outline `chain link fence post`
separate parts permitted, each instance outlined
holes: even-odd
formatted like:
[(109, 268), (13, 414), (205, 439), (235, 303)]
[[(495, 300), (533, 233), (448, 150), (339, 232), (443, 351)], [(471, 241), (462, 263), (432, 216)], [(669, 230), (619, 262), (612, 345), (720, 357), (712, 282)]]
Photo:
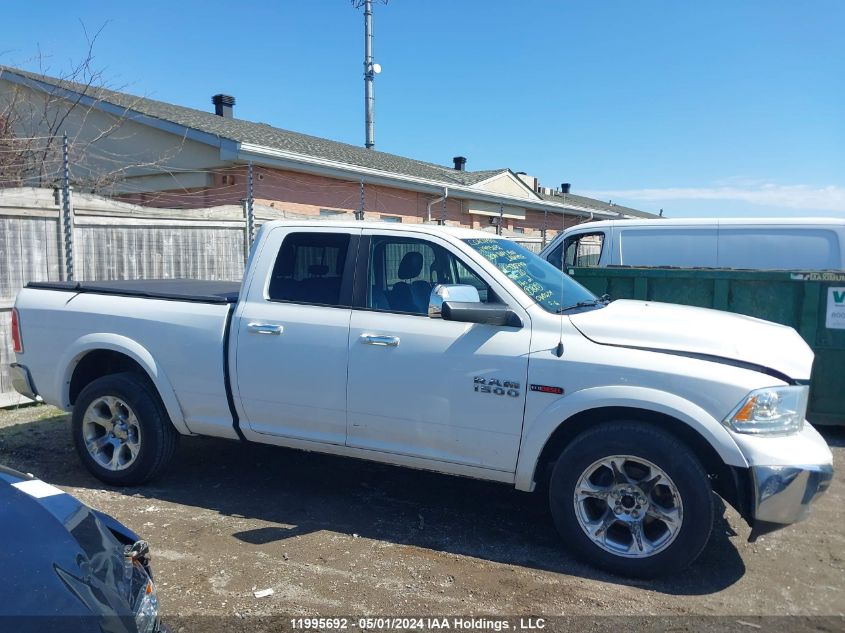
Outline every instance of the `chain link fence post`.
[(73, 281), (75, 276), (74, 271), (74, 255), (73, 251), (74, 243), (74, 218), (72, 202), (72, 187), (70, 186), (68, 140), (66, 131), (63, 135), (63, 147), (62, 151), (63, 169), (62, 192), (62, 206), (59, 223), (61, 236), (60, 241), (62, 245), (61, 253), (62, 257), (62, 266), (65, 281)]
[(250, 250), (255, 237), (254, 195), (254, 188), (253, 165), (250, 161), (247, 168), (247, 197), (242, 201), (245, 221), (244, 242), (244, 262), (248, 260)]
[(359, 208), (355, 212), (354, 216), (356, 220), (363, 221), (365, 218), (365, 193), (364, 182), (361, 178), (360, 185), (360, 199)]

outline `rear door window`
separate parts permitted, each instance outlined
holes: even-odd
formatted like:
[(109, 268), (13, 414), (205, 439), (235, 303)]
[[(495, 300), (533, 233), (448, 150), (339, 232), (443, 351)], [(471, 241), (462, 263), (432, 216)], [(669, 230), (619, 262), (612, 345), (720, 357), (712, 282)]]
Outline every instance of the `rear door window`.
[(331, 306), (351, 306), (351, 292), (342, 292), (351, 235), (348, 234), (317, 232), (314, 233), (292, 233), (286, 236), (281, 246), (274, 265), (268, 289), (268, 298), (272, 301), (278, 301)]

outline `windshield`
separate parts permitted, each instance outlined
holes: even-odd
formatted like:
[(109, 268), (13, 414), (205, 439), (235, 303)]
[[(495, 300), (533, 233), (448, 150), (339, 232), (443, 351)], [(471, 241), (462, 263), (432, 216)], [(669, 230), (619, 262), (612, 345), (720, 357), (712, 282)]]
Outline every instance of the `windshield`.
[(573, 308), (584, 303), (591, 305), (599, 300), (592, 293), (550, 263), (523, 247), (506, 239), (492, 238), (471, 238), (464, 241), (493, 264), (512, 281), (527, 295), (547, 311), (557, 313), (568, 308)]

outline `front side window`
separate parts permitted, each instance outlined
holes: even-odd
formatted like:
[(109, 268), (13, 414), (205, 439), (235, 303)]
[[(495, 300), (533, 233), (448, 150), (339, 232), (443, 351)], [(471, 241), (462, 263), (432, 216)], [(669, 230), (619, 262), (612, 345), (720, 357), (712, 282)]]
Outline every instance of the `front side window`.
[(464, 241), (494, 265), (527, 295), (547, 311), (555, 313), (583, 302), (592, 304), (597, 301), (595, 296), (559, 269), (525, 248), (509, 240), (494, 238), (471, 238)]
[(490, 287), (478, 276), (447, 250), (437, 244), (420, 239), (388, 236), (372, 236), (370, 252), (367, 307), (373, 309), (422, 315), (427, 315), (431, 292), (436, 284), (468, 284), (477, 287), (481, 301), (498, 301)]
[(350, 234), (318, 233), (291, 233), (285, 237), (275, 262), (268, 290), (269, 300), (333, 306), (341, 306), (341, 287), (350, 239)]
[(602, 251), (604, 239), (604, 232), (581, 234), (567, 238), (565, 241), (565, 265), (573, 267), (593, 267), (598, 266)]

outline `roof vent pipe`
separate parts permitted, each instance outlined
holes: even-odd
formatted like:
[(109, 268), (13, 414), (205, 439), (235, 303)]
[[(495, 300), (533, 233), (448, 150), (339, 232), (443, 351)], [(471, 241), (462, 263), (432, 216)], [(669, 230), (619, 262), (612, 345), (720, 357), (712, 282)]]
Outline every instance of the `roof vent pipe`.
[(569, 183), (562, 183), (560, 186), (560, 192), (564, 194), (568, 194), (570, 191), (571, 184)]
[(215, 115), (226, 118), (233, 118), (233, 107), (235, 104), (235, 99), (232, 95), (217, 94), (212, 97), (212, 102), (215, 107)]
[(465, 168), (467, 160), (466, 157), (460, 156), (455, 156), (453, 159), (454, 165), (454, 169), (460, 171), (465, 171)]

